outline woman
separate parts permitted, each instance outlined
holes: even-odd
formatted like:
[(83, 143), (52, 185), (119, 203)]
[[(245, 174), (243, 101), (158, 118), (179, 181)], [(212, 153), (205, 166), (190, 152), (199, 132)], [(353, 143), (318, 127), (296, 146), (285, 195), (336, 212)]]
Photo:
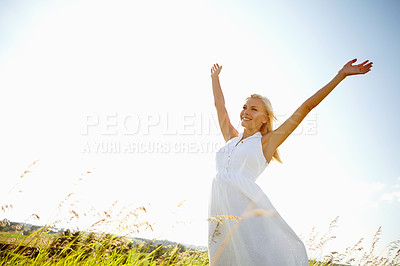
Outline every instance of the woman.
[(216, 154), (216, 162), (217, 174), (213, 180), (209, 206), (209, 253), (210, 265), (261, 265), (265, 266), (308, 265), (308, 259), (305, 247), (301, 240), (282, 218), (255, 181), (273, 159), (281, 162), (277, 149), (296, 128), (311, 110), (315, 107), (346, 77), (352, 75), (365, 74), (371, 70), (372, 62), (366, 61), (357, 65), (353, 65), (358, 59), (354, 59), (345, 64), (332, 80), (308, 99), (281, 125), (273, 131), (273, 119), (275, 119), (271, 104), (267, 98), (258, 94), (254, 94), (247, 98), (240, 115), (241, 123), (245, 130), (240, 133), (232, 126), (225, 106), (225, 102), (219, 81), (219, 74), (222, 67), (215, 63), (211, 69), (211, 73), (214, 101), (218, 116), (219, 124), (226, 143)]

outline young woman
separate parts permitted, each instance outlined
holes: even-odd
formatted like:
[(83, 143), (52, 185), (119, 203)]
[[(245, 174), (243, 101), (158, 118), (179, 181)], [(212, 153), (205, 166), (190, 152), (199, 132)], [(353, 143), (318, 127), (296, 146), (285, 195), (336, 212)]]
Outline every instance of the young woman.
[(222, 67), (215, 63), (211, 69), (211, 73), (214, 101), (217, 111), (220, 128), (226, 143), (216, 154), (216, 162), (217, 174), (213, 179), (209, 205), (209, 241), (208, 246), (210, 265), (260, 265), (267, 266), (308, 265), (308, 258), (304, 244), (279, 214), (255, 181), (268, 165), (272, 159), (281, 162), (277, 149), (296, 128), (311, 110), (317, 106), (345, 77), (352, 75), (365, 74), (371, 70), (372, 62), (366, 61), (357, 65), (353, 65), (358, 59), (354, 59), (345, 64), (332, 80), (307, 100), (281, 125), (273, 131), (273, 119), (276, 120), (270, 101), (265, 97), (257, 94), (253, 94), (247, 98), (240, 115), (241, 121), (244, 131), (240, 133), (231, 124), (225, 105), (225, 100), (220, 86), (219, 75)]

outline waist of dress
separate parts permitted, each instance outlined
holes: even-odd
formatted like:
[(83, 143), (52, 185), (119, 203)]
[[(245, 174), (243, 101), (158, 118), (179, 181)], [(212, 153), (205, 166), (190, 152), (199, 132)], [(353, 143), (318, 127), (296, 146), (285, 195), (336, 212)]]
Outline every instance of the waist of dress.
[(255, 183), (255, 179), (252, 177), (244, 175), (240, 173), (231, 172), (227, 171), (220, 171), (222, 172), (217, 172), (217, 173), (214, 178), (214, 179), (222, 181), (227, 181), (232, 182), (236, 181), (245, 182), (250, 182)]

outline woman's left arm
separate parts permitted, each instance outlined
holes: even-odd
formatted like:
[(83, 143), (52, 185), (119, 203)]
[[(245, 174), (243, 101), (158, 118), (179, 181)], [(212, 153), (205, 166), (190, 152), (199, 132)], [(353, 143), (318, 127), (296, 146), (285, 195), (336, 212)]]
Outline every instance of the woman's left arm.
[(372, 66), (372, 62), (368, 63), (368, 60), (360, 64), (356, 65), (351, 65), (358, 60), (354, 59), (344, 65), (343, 67), (331, 81), (309, 98), (305, 102), (281, 125), (276, 129), (272, 131), (271, 137), (268, 142), (269, 148), (271, 151), (275, 151), (284, 141), (297, 127), (310, 111), (318, 105), (339, 83), (348, 76), (353, 75), (364, 74), (370, 71)]
[(332, 80), (308, 99), (307, 99), (305, 103), (310, 110), (316, 107), (334, 88), (344, 79), (348, 76), (352, 75), (365, 74), (370, 71), (372, 66), (372, 62), (368, 63), (368, 60), (367, 60), (360, 64), (356, 65), (351, 65), (357, 61), (357, 59), (353, 59), (343, 66), (343, 67)]

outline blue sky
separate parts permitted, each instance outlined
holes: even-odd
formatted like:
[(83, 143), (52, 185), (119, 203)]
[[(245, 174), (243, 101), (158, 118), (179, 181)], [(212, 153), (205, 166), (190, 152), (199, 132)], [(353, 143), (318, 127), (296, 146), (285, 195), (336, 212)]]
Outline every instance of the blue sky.
[[(156, 236), (206, 246), (206, 219), (209, 185), (214, 173), (214, 151), (224, 142), (216, 124), (209, 73), (212, 63), (222, 64), (221, 83), (232, 122), (238, 126), (240, 110), (245, 98), (252, 93), (261, 93), (269, 98), (279, 119), (283, 122), (304, 101), (329, 81), (346, 62), (354, 58), (374, 61), (373, 71), (365, 75), (347, 78), (313, 110), (298, 129), (280, 148), (283, 164), (271, 163), (258, 181), (279, 212), (298, 234), (307, 235), (315, 224), (322, 233), (336, 216), (340, 216), (336, 242), (331, 249), (341, 249), (355, 243), (362, 237), (371, 238), (381, 224), (383, 230), (382, 239), (387, 242), (400, 239), (398, 225), (400, 221), (400, 145), (397, 138), (399, 115), (398, 69), (400, 40), (399, 5), (397, 1), (337, 1), (333, 2), (307, 1), (298, 2), (280, 1), (199, 1), (195, 2), (175, 1), (148, 3), (136, 1), (71, 1), (67, 3), (1, 1), (0, 6), (0, 70), (2, 94), (0, 109), (2, 114), (1, 157), (2, 202), (13, 203), (14, 209), (8, 216), (23, 220), (34, 212), (40, 214), (42, 223), (46, 223), (57, 204), (72, 190), (76, 190), (76, 203), (82, 211), (93, 206), (100, 210), (117, 201), (126, 205), (150, 204), (147, 220), (155, 221)], [(114, 150), (96, 151), (96, 144), (125, 146), (131, 142), (156, 143), (172, 148), (166, 152), (159, 150), (128, 153)], [(9, 191), (30, 163), (39, 159), (19, 185), (22, 192)], [(191, 144), (211, 144), (213, 150), (189, 152), (181, 147)], [(123, 130), (136, 127), (141, 129), (136, 134), (126, 135)], [(174, 209), (181, 201), (186, 201), (178, 210)], [(90, 151), (85, 153), (85, 145), (90, 146)]]

